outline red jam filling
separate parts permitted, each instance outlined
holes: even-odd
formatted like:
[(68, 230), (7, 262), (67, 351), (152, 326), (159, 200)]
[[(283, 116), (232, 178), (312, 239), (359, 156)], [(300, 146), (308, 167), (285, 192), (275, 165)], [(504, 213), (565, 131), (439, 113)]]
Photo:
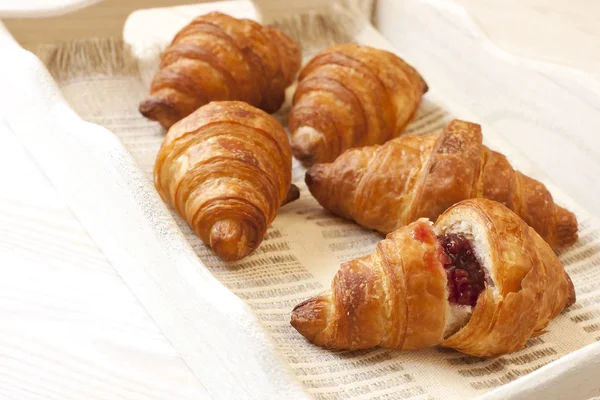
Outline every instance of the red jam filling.
[(475, 306), (480, 293), (484, 288), (486, 279), (485, 272), (476, 258), (470, 242), (466, 237), (460, 234), (448, 234), (438, 237), (443, 249), (447, 256), (443, 264), (447, 275), (448, 298), (449, 302), (460, 305)]

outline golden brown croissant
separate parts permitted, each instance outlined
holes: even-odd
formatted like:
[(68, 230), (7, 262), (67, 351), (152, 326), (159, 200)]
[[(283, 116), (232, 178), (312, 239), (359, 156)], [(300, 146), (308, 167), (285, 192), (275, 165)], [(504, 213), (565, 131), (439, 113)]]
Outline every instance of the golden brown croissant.
[(225, 260), (235, 260), (243, 257), (258, 247), (282, 203), (296, 199), (299, 195), (297, 187), (291, 185), (291, 149), (283, 127), (270, 115), (245, 103), (232, 101), (228, 102), (212, 102), (202, 107), (170, 128), (158, 153), (154, 171), (155, 186), (164, 201), (174, 207), (201, 239)]
[(441, 134), (424, 136), (405, 135), (381, 145), (349, 150), (332, 163), (315, 165), (306, 173), (306, 182), (311, 192), (321, 205), (333, 213), (355, 221), (361, 225), (384, 233), (388, 233), (421, 217), (435, 219), (449, 206), (464, 199), (482, 197), (501, 202), (519, 215), (525, 222), (536, 230), (552, 248), (560, 248), (572, 245), (577, 239), (577, 221), (574, 214), (554, 203), (551, 195), (543, 184), (513, 169), (505, 156), (489, 149), (482, 144), (481, 126), (472, 123), (456, 120), (447, 125)]
[(196, 18), (176, 35), (171, 44), (162, 56), (160, 67), (152, 82), (149, 97), (142, 101), (139, 108), (140, 112), (148, 118), (159, 122), (167, 128), (177, 121), (190, 114), (199, 107), (211, 101), (228, 100), (240, 100), (269, 112), (274, 112), (279, 109), (285, 98), (285, 90), (293, 81), (301, 64), (301, 50), (298, 44), (276, 28), (263, 26), (251, 20), (237, 19), (218, 12), (213, 12)]
[(351, 43), (331, 46), (313, 58), (302, 70), (299, 76), (299, 84), (294, 97), (294, 103), (289, 120), (289, 127), (292, 134), (292, 149), (294, 156), (306, 165), (318, 162), (330, 162), (348, 148), (381, 143), (399, 135), (411, 119), (420, 104), (422, 94), (428, 90), (426, 84), (416, 70), (395, 55), (389, 52)]
[(378, 244), (375, 252), (343, 264), (333, 280), (330, 290), (299, 304), (292, 313), (291, 324), (310, 341), (320, 346), (336, 349), (359, 349), (378, 346), (402, 349), (416, 349), (439, 345), (454, 348), (470, 355), (488, 357), (509, 353), (522, 348), (531, 336), (540, 334), (550, 320), (576, 300), (572, 282), (552, 250), (539, 235), (514, 213), (499, 203), (484, 199), (472, 199), (461, 202), (444, 212), (433, 226), (427, 219), (420, 219), (390, 234)]

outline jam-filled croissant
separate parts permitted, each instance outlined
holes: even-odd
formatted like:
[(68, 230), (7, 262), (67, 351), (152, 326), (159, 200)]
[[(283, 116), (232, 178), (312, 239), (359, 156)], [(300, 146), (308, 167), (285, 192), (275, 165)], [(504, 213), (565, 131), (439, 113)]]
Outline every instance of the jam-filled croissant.
[(196, 18), (186, 26), (180, 30), (162, 56), (160, 67), (152, 82), (149, 96), (140, 104), (139, 111), (148, 118), (157, 121), (167, 128), (177, 121), (190, 114), (199, 107), (211, 101), (234, 100), (244, 101), (268, 112), (274, 112), (280, 108), (285, 98), (285, 90), (294, 80), (301, 63), (301, 50), (299, 45), (276, 28), (263, 26), (251, 20), (237, 19), (218, 12), (213, 12)]
[(427, 90), (427, 85), (415, 69), (390, 52), (350, 43), (330, 47), (313, 58), (300, 72), (298, 86), (294, 98), (294, 103), (289, 120), (289, 127), (292, 134), (292, 147), (294, 156), (306, 165), (333, 160), (344, 151), (353, 147), (383, 143), (388, 140), (399, 135), (411, 119), (418, 107), (422, 96)]
[(558, 258), (538, 234), (509, 209), (499, 203), (484, 199), (471, 199), (457, 204), (441, 215), (433, 226), (427, 219), (420, 219), (388, 235), (371, 254), (342, 264), (328, 291), (301, 303), (292, 311), (291, 324), (310, 341), (320, 346), (335, 349), (362, 349), (377, 346), (402, 349), (418, 349), (438, 345), (449, 347), (474, 356), (489, 357), (513, 352), (522, 348), (530, 337), (540, 333), (555, 316), (575, 301), (574, 287)]
[(299, 197), (298, 188), (291, 184), (291, 149), (283, 127), (270, 115), (245, 103), (232, 101), (228, 102), (212, 102), (202, 107), (170, 128), (158, 153), (154, 171), (155, 186), (164, 201), (174, 207), (196, 233), (217, 255), (226, 260), (240, 259), (258, 247), (281, 205)]
[(435, 219), (447, 208), (462, 200), (481, 197), (501, 202), (515, 212), (529, 225), (537, 231), (552, 248), (560, 248), (572, 245), (577, 239), (577, 221), (574, 214), (555, 204), (550, 193), (542, 183), (514, 170), (504, 155), (491, 150), (482, 144), (481, 125), (463, 121), (455, 120), (448, 124), (441, 134), (424, 136), (405, 135), (390, 141), (383, 145), (358, 148), (347, 151), (332, 163), (314, 165), (306, 174), (306, 182), (312, 194), (323, 207), (336, 214), (355, 221), (365, 227), (388, 233), (421, 217)]

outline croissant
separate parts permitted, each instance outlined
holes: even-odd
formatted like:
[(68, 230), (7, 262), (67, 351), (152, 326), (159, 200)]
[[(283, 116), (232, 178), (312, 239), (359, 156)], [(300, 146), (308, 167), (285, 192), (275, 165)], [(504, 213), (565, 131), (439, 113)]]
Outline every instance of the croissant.
[(292, 134), (292, 150), (295, 157), (306, 165), (331, 161), (348, 148), (383, 143), (390, 139), (399, 135), (410, 120), (419, 106), (422, 96), (427, 90), (427, 85), (416, 70), (395, 55), (389, 52), (351, 43), (331, 46), (313, 58), (300, 72), (298, 86), (294, 96), (294, 103), (289, 119), (289, 127)]
[(291, 149), (284, 129), (274, 118), (262, 111), (242, 102), (232, 101), (228, 102), (211, 102), (175, 124), (169, 130), (158, 153), (154, 170), (155, 185), (164, 202), (173, 206), (200, 238), (219, 256), (226, 261), (240, 259), (258, 247), (281, 205), (299, 197), (298, 188), (291, 184)]
[(196, 18), (178, 33), (162, 57), (160, 67), (152, 82), (149, 96), (140, 103), (139, 111), (146, 117), (159, 122), (166, 128), (190, 114), (199, 107), (211, 101), (228, 100), (241, 100), (271, 113), (277, 111), (281, 106), (285, 98), (285, 89), (293, 82), (301, 64), (301, 50), (298, 44), (276, 28), (264, 26), (250, 20), (234, 18), (218, 12), (213, 12)]
[(342, 264), (332, 282), (331, 289), (296, 306), (292, 312), (291, 324), (312, 343), (331, 349), (362, 349), (377, 346), (401, 349), (418, 349), (439, 345), (452, 348), (473, 356), (490, 357), (510, 353), (522, 348), (530, 337), (541, 334), (546, 325), (565, 308), (575, 302), (575, 292), (572, 282), (552, 250), (539, 235), (514, 213), (499, 203), (484, 199), (472, 199), (461, 202), (444, 212), (433, 225), (426, 219), (422, 218), (388, 235), (371, 254)]
[(305, 180), (310, 191), (322, 206), (334, 213), (355, 221), (365, 227), (388, 233), (421, 217), (435, 219), (449, 206), (464, 199), (482, 197), (501, 202), (515, 212), (529, 225), (537, 231), (552, 248), (560, 248), (572, 245), (577, 239), (577, 220), (573, 213), (555, 204), (550, 193), (543, 184), (513, 169), (505, 156), (482, 145), (481, 125), (455, 120), (447, 125), (441, 134), (423, 136), (405, 135), (380, 146), (364, 147), (347, 151), (332, 163), (315, 165), (307, 171)]

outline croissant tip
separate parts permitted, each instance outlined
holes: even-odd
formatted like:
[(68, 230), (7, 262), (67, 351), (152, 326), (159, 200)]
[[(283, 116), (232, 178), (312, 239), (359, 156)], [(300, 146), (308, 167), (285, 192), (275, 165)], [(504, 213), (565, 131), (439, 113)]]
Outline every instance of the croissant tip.
[(224, 260), (229, 261), (237, 260), (243, 258), (254, 249), (248, 243), (248, 238), (245, 230), (243, 224), (238, 221), (230, 219), (218, 220), (213, 226), (210, 232), (209, 244), (213, 251)]
[(565, 271), (565, 275), (568, 285), (568, 293), (567, 302), (565, 306), (565, 307), (569, 307), (575, 303), (576, 301), (576, 294), (575, 290), (574, 285), (569, 275)]
[(155, 113), (159, 102), (153, 97), (151, 96), (147, 98), (140, 102), (138, 110), (145, 117), (149, 119), (155, 119), (154, 116)]
[(329, 302), (326, 296), (322, 295), (319, 295), (306, 300), (295, 306), (292, 312), (290, 323), (297, 331), (310, 341), (314, 342), (317, 335), (326, 328), (327, 324), (328, 308)]
[(159, 122), (164, 128), (168, 129), (176, 122), (179, 120), (175, 111), (175, 107), (172, 105), (155, 96), (149, 96), (140, 103), (138, 110), (143, 116), (151, 120)]
[(283, 201), (281, 205), (285, 205), (296, 200), (300, 197), (300, 192), (299, 188), (295, 185), (291, 184), (285, 199)]
[(292, 141), (291, 146), (293, 155), (305, 166), (311, 166), (322, 159), (325, 151), (325, 143), (323, 139), (323, 134), (319, 131), (309, 126), (302, 126), (295, 130), (292, 135)]
[(561, 248), (568, 247), (574, 244), (578, 239), (578, 223), (575, 215), (571, 212), (557, 205), (555, 210), (556, 232), (556, 247)]

